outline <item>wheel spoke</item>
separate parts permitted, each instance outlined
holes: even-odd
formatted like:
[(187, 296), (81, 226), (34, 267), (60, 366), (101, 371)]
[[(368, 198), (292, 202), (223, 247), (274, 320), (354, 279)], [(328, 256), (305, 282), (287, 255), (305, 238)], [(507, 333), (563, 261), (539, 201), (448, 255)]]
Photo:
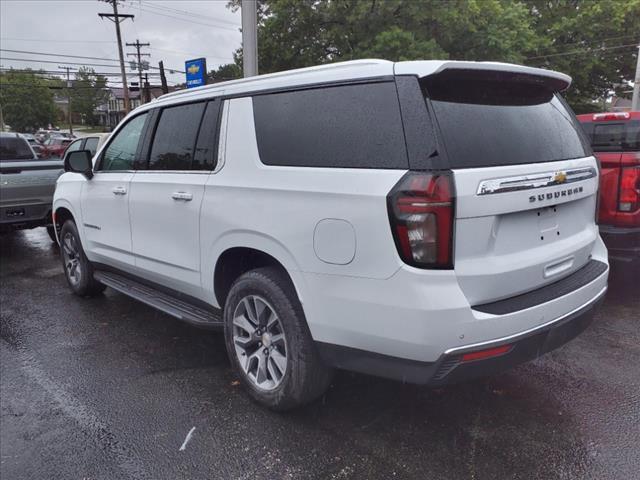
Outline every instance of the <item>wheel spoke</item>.
[(250, 301), (248, 297), (245, 297), (242, 301), (245, 311), (249, 321), (253, 323), (254, 325), (258, 325), (258, 323), (255, 310), (252, 301)]
[(274, 361), (272, 357), (267, 358), (267, 367), (273, 381), (277, 382), (281, 379), (282, 375), (277, 368)]
[(253, 355), (258, 358), (258, 363), (256, 373), (256, 383), (261, 384), (265, 382), (268, 378), (267, 373), (267, 363), (266, 358), (263, 352), (260, 350)]
[(273, 328), (278, 320), (278, 317), (274, 311), (270, 310), (270, 313), (266, 323), (266, 329), (269, 331)]
[(285, 339), (284, 334), (276, 334), (271, 337), (271, 342), (273, 345), (280, 344), (284, 343)]
[(270, 357), (275, 365), (281, 373), (283, 376), (286, 369), (287, 360), (286, 357), (281, 354), (277, 349), (275, 349), (271, 351)]
[(271, 311), (263, 301), (257, 297), (254, 296), (252, 300), (253, 300), (253, 305), (256, 316), (256, 321), (258, 325), (262, 325), (264, 324), (261, 320), (262, 317), (265, 311), (266, 310)]
[(245, 315), (236, 316), (233, 320), (233, 324), (247, 333), (251, 336), (255, 332), (256, 328), (246, 317)]

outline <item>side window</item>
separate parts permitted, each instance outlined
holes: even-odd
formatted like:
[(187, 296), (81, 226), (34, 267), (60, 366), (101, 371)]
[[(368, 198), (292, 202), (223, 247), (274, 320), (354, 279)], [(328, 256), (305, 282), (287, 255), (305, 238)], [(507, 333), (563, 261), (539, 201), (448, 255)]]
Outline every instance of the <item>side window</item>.
[(208, 103), (204, 115), (200, 128), (194, 159), (192, 166), (192, 170), (213, 170), (217, 164), (218, 124), (221, 101), (215, 100)]
[(149, 159), (149, 170), (191, 170), (194, 157), (196, 139), (205, 106), (205, 102), (165, 108), (161, 112), (156, 129)]
[(254, 117), (257, 142), (261, 161), (268, 165), (315, 167), (402, 169), (408, 168), (408, 161), (397, 93), (394, 82), (348, 85), (253, 96)]
[(77, 140), (71, 143), (66, 150), (66, 152), (70, 152), (80, 150), (82, 145), (83, 139), (79, 139), (81, 140)]
[(132, 170), (140, 139), (148, 113), (144, 113), (129, 121), (114, 137), (104, 152), (99, 170), (106, 171)]
[(96, 137), (91, 137), (86, 140), (86, 142), (84, 148), (85, 150), (89, 150), (94, 156), (96, 152), (99, 139)]

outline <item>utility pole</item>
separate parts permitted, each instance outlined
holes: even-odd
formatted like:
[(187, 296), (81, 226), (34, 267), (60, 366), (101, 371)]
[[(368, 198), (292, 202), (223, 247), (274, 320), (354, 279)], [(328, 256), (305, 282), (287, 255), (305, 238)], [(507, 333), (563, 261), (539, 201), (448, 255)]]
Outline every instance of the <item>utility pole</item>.
[(147, 103), (151, 101), (151, 95), (149, 82), (147, 73), (145, 73), (144, 93), (144, 102)]
[(160, 75), (162, 90), (163, 94), (165, 94), (169, 93), (168, 88), (164, 67), (163, 61), (160, 61), (159, 64)]
[(58, 66), (59, 69), (66, 70), (67, 84), (66, 82), (67, 92), (68, 112), (68, 116), (69, 130), (71, 135), (73, 134), (72, 121), (71, 97), (70, 94), (71, 85), (70, 74), (70, 70), (75, 69), (67, 66)]
[(115, 24), (121, 73), (122, 78), (124, 99), (125, 113), (130, 113), (130, 104), (128, 87), (124, 61), (122, 42), (120, 28), (120, 23), (128, 18), (133, 20), (134, 15), (130, 14), (119, 14), (117, 6), (119, 0), (104, 0), (105, 2), (110, 3), (113, 7), (113, 14), (101, 13), (98, 14), (100, 18), (106, 18), (110, 20)]
[(141, 47), (146, 47), (150, 46), (150, 43), (140, 43), (137, 38), (135, 43), (126, 43), (126, 46), (132, 46), (136, 48), (136, 53), (127, 53), (127, 56), (137, 56), (137, 67), (139, 74), (140, 101), (141, 104), (144, 103), (142, 92), (143, 83), (142, 78), (142, 62), (141, 57), (144, 56), (150, 57), (151, 55), (147, 53), (141, 53), (140, 51)]
[(257, 4), (256, 0), (241, 0), (241, 7), (242, 40), (243, 56), (243, 77), (249, 77), (254, 76), (258, 74), (257, 32)]
[(636, 69), (634, 83), (632, 102), (631, 111), (640, 111), (640, 44), (638, 47), (638, 52)]

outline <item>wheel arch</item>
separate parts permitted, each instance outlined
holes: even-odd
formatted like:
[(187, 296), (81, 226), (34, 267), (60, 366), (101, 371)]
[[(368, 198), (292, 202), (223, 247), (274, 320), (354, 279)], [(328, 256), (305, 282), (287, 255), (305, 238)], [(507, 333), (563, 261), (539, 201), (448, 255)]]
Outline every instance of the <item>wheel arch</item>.
[(223, 308), (226, 297), (233, 281), (246, 272), (253, 269), (268, 266), (273, 266), (284, 272), (290, 281), (301, 303), (303, 303), (303, 290), (302, 279), (296, 262), (286, 248), (276, 240), (259, 233), (243, 232), (236, 232), (227, 235), (215, 244), (215, 248), (211, 248), (211, 258), (215, 259), (215, 262), (208, 262), (210, 270), (206, 278), (210, 279), (209, 286), (213, 292), (215, 300), (220, 308)]

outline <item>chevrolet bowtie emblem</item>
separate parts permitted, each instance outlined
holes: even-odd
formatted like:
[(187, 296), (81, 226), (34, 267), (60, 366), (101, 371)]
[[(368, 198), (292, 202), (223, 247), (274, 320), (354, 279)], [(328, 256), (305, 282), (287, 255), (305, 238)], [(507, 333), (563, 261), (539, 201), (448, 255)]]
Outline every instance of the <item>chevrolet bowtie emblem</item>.
[(194, 64), (195, 65), (190, 65), (188, 68), (189, 73), (192, 74), (197, 74), (195, 73), (199, 72), (200, 68), (199, 66)]
[(567, 176), (565, 172), (561, 171), (557, 172), (556, 172), (553, 178), (553, 181), (556, 183), (561, 184), (566, 182)]

